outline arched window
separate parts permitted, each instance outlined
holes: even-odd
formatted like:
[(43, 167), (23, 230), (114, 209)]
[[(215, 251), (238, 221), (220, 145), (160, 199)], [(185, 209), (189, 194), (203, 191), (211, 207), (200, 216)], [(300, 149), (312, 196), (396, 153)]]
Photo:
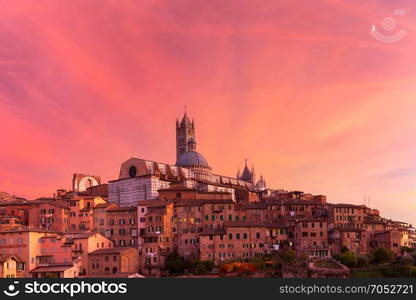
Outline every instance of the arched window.
[(117, 267), (113, 267), (113, 274), (116, 274), (118, 270)]
[(129, 176), (131, 177), (135, 177), (137, 173), (137, 170), (135, 166), (131, 166), (129, 169)]

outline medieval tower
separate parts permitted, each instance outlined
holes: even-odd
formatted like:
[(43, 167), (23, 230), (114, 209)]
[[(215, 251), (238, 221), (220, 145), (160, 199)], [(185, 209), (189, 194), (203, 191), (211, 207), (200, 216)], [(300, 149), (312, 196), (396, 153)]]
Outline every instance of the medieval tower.
[(178, 161), (179, 157), (184, 153), (189, 151), (189, 141), (192, 137), (194, 141), (195, 139), (195, 131), (194, 120), (190, 121), (190, 120), (185, 110), (185, 112), (182, 120), (179, 124), (179, 120), (177, 118), (176, 125), (176, 160)]

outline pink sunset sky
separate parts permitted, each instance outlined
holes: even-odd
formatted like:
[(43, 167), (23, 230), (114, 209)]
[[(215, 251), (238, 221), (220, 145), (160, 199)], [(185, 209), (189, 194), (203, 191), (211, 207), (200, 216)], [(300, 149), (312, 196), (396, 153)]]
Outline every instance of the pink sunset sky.
[[(255, 165), (257, 175), (263, 174), (270, 187), (328, 195), (328, 201), (362, 204), (364, 196), (370, 196), (370, 206), (378, 208), (385, 217), (416, 223), (416, 1), (391, 0), (261, 1), (168, 0), (164, 1), (90, 0), (0, 1), (0, 190), (31, 199), (53, 194), (57, 188), (70, 188), (72, 173), (77, 172), (100, 175), (104, 181), (117, 179), (120, 164), (132, 156), (175, 164), (175, 119), (183, 115), (184, 105), (196, 122), (198, 149), (206, 158), (216, 173), (235, 176), (238, 167), (242, 168), (246, 157)], [(382, 34), (390, 35), (403, 29), (408, 33), (402, 40), (389, 44), (374, 39), (369, 33), (373, 23)], [(391, 32), (384, 31), (380, 24), (386, 16), (396, 19), (396, 28)], [(394, 9), (405, 9), (405, 15), (393, 15)]]

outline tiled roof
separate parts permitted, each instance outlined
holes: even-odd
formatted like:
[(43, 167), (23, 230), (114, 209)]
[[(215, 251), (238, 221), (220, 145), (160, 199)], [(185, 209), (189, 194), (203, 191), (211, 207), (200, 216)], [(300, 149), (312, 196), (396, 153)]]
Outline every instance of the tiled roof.
[(73, 267), (73, 264), (62, 264), (58, 265), (55, 265), (38, 267), (34, 269), (31, 270), (30, 273), (34, 273), (51, 272), (62, 272), (68, 269)]
[(0, 262), (4, 262), (11, 258), (13, 258), (18, 262), (22, 262), (22, 260), (19, 256), (14, 254), (9, 254), (11, 255), (0, 255)]
[(129, 206), (131, 207), (113, 207), (108, 209), (107, 211), (111, 212), (116, 211), (135, 211), (138, 209), (134, 206)]
[(335, 204), (333, 203), (329, 203), (329, 205), (334, 207), (349, 208), (368, 208), (364, 205), (357, 205), (351, 204), (339, 203)]
[(231, 204), (235, 202), (231, 199), (196, 199), (192, 200), (180, 199), (182, 200), (175, 201), (175, 206), (179, 207), (186, 206), (198, 206), (204, 204)]
[(275, 228), (288, 227), (286, 226), (288, 225), (283, 222), (272, 222), (254, 221), (228, 221), (224, 222), (224, 227), (262, 227)]
[(108, 248), (98, 249), (94, 251), (89, 253), (89, 255), (110, 254), (117, 254), (122, 253), (129, 250), (134, 249), (136, 250), (136, 248), (128, 247), (118, 247), (116, 248)]

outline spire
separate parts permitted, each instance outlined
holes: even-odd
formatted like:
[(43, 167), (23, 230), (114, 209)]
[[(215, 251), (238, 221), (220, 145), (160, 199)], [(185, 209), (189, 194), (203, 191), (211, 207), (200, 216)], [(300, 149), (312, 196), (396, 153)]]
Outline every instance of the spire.
[(241, 176), (239, 167), (238, 166), (237, 177), (236, 176), (237, 180), (239, 180)]
[(241, 176), (241, 180), (249, 182), (254, 183), (253, 176), (253, 175), (249, 168), (248, 169), (247, 159), (245, 159), (245, 165)]
[(184, 107), (184, 114), (180, 125), (181, 127), (188, 126), (192, 126), (192, 124), (187, 114), (187, 110), (186, 112), (187, 107), (185, 105)]

